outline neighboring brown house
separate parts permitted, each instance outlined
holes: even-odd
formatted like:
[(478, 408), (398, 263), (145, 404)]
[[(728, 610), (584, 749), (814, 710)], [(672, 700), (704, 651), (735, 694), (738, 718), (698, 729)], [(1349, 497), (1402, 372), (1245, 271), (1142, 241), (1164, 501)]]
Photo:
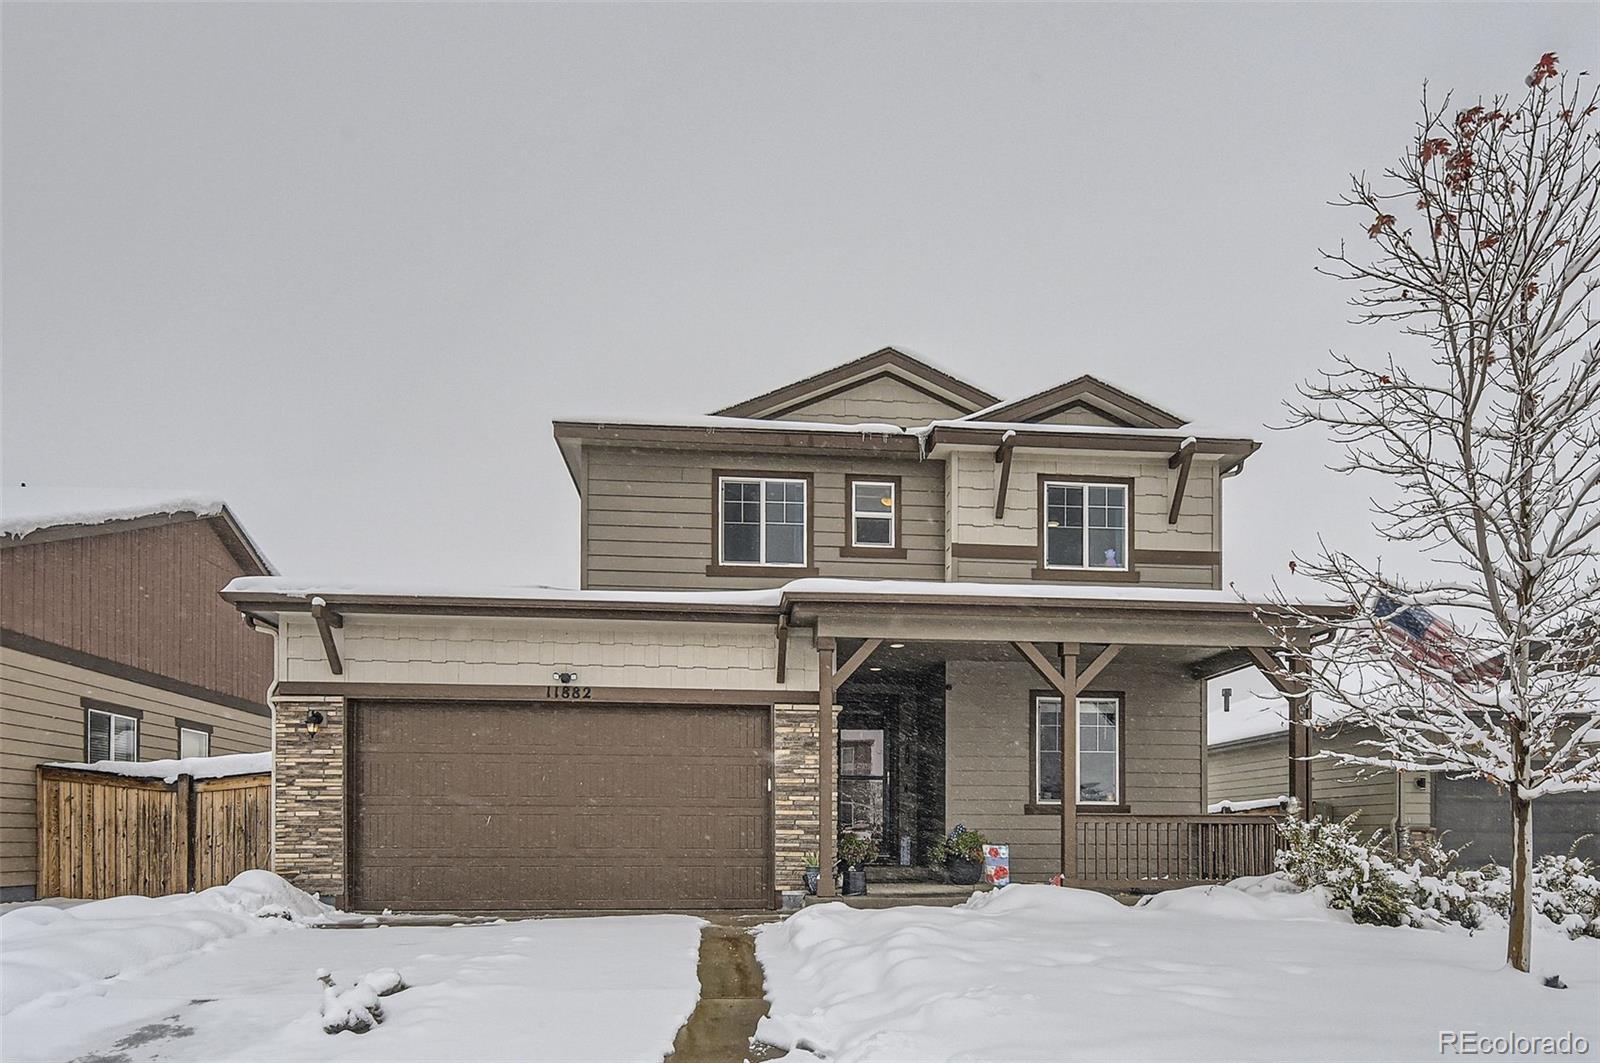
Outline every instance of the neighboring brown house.
[(1266, 816), (1207, 816), (1205, 681), (1274, 643), (1247, 603), (1222, 588), (1222, 488), (1260, 445), (1243, 434), (1193, 429), (1184, 417), (1088, 375), (1009, 402), (894, 349), (886, 349), (703, 417), (557, 421), (554, 436), (581, 499), (581, 589), (360, 587), (281, 579), (239, 579), (224, 594), (245, 615), (277, 629), (274, 870), (357, 909), (716, 908), (772, 906), (799, 884), (807, 852), (829, 860), (839, 828), (873, 836), (888, 863), (924, 864), (930, 845), (958, 822), (1009, 845), (1016, 879), (1156, 888), (1270, 869), (1273, 824)]
[(31, 515), (9, 500), (0, 529), (0, 873), (0, 899), (31, 899), (36, 888), (35, 766), (44, 762), (148, 760), (259, 751), (269, 748), (270, 728), (266, 697), (273, 670), (271, 644), (250, 630), (216, 592), (235, 576), (269, 576), (272, 570), (227, 508), (214, 500), (184, 499), (110, 509)]

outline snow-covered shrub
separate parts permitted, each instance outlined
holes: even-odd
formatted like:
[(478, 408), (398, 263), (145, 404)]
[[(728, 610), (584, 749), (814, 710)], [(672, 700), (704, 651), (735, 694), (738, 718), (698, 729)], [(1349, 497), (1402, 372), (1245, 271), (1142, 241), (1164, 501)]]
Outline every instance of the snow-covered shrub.
[(367, 973), (349, 987), (341, 988), (326, 969), (319, 969), (315, 977), (323, 984), (322, 1025), (325, 1032), (334, 1034), (347, 1030), (360, 1034), (367, 1032), (384, 1021), (385, 1014), (379, 999), (409, 988), (399, 972), (391, 967)]
[[(1287, 817), (1278, 825), (1284, 843), (1276, 858), (1277, 868), (1299, 888), (1324, 887), (1332, 907), (1349, 910), (1356, 922), (1421, 927), (1451, 924), (1477, 930), (1507, 916), (1511, 883), (1509, 869), (1492, 863), (1476, 868), (1461, 866), (1463, 850), (1446, 848), (1436, 840), (1412, 845), (1404, 862), (1395, 858), (1377, 832), (1363, 839), (1353, 828), (1354, 814), (1341, 821)], [(1594, 864), (1570, 851), (1566, 856), (1547, 855), (1535, 861), (1532, 870), (1534, 909), (1573, 937), (1600, 936), (1600, 877)]]
[(1412, 907), (1408, 893), (1393, 866), (1370, 840), (1364, 843), (1352, 828), (1355, 814), (1339, 822), (1317, 817), (1305, 822), (1295, 816), (1284, 817), (1278, 828), (1284, 844), (1276, 856), (1276, 866), (1301, 890), (1319, 886), (1326, 890), (1331, 907), (1349, 910), (1357, 922), (1393, 926), (1409, 923)]

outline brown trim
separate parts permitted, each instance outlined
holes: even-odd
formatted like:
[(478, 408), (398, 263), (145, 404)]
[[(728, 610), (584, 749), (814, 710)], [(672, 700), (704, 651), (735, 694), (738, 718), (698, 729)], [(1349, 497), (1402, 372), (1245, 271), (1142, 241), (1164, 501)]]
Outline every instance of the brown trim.
[(819, 824), (818, 835), (819, 866), (822, 872), (819, 880), (817, 895), (822, 898), (832, 898), (835, 889), (833, 871), (836, 861), (835, 823), (837, 808), (836, 728), (833, 707), (836, 700), (834, 678), (836, 643), (831, 637), (814, 638), (818, 656), (818, 736), (819, 740), (818, 803)]
[(1135, 566), (1152, 565), (1193, 566), (1204, 567), (1221, 565), (1221, 551), (1142, 549), (1132, 550), (1131, 555)]
[(957, 559), (971, 560), (1036, 561), (1038, 552), (1036, 546), (958, 542), (951, 544), (952, 556)]
[(892, 347), (886, 347), (869, 354), (824, 371), (715, 411), (716, 416), (754, 416), (782, 403), (850, 379), (862, 373), (881, 366), (893, 366), (946, 390), (966, 402), (972, 411), (997, 403), (997, 397)]
[(759, 416), (764, 419), (781, 419), (786, 415), (804, 407), (847, 392), (863, 385), (887, 378), (903, 385), (927, 397), (951, 407), (962, 413), (971, 412), (963, 409), (963, 403), (946, 394), (941, 394), (906, 377), (885, 369), (869, 376), (855, 378), (823, 392), (806, 396), (782, 408), (763, 413)]
[(1141, 576), (1137, 569), (1128, 570), (1095, 569), (1085, 570), (1034, 567), (1030, 572), (1030, 578), (1037, 581), (1094, 584), (1123, 583), (1141, 583)]
[(1178, 472), (1178, 478), (1169, 508), (1168, 521), (1169, 526), (1175, 524), (1179, 516), (1181, 506), (1187, 487), (1194, 455), (1195, 443), (1191, 439), (1169, 458), (1168, 465), (1169, 469), (1176, 468)]
[[(709, 576), (775, 579), (793, 579), (818, 575), (820, 570), (815, 567), (771, 566), (747, 565), (722, 565), (713, 563), (705, 566), (705, 574)], [(676, 619), (685, 619), (681, 613)], [(674, 619), (669, 616), (662, 619)]]
[[(711, 561), (706, 568), (706, 574), (716, 576), (735, 576), (750, 575), (764, 578), (777, 577), (795, 578), (818, 574), (814, 537), (816, 522), (816, 498), (814, 474), (811, 472), (711, 469)], [(803, 566), (727, 564), (722, 560), (720, 531), (722, 506), (721, 483), (724, 478), (739, 480), (760, 480), (769, 479), (804, 482), (806, 488), (804, 543), (806, 553)], [(761, 520), (765, 520), (765, 497), (760, 499)]]
[(1089, 395), (1143, 417), (1157, 428), (1177, 428), (1188, 422), (1176, 415), (1091, 375), (1084, 374), (1072, 380), (1047, 388), (1004, 405), (985, 410), (983, 416), (985, 420), (1026, 422), (1048, 416), (1081, 400), (1081, 396)]
[[(694, 620), (772, 624), (779, 612), (779, 607), (714, 604), (703, 605), (651, 602), (600, 601), (588, 604), (576, 601), (481, 598), (417, 595), (364, 595), (339, 598), (335, 605), (343, 614), (410, 614), (613, 620), (661, 620), (679, 622)], [(223, 592), (221, 596), (247, 615), (281, 612), (310, 612), (309, 595), (299, 594), (256, 594)], [(807, 574), (802, 570), (784, 568), (778, 570), (791, 576)], [(737, 574), (752, 574), (742, 566)]]
[(1000, 467), (998, 475), (995, 498), (994, 519), (999, 521), (1004, 515), (1012, 468), (1012, 460), (1015, 448), (1009, 440), (1000, 445), (995, 454), (995, 461)]
[(787, 613), (779, 615), (776, 627), (776, 657), (775, 682), (782, 684), (786, 681), (786, 669), (789, 635), (789, 618)]
[[(1122, 813), (1130, 811), (1126, 786), (1127, 747), (1126, 742), (1126, 693), (1119, 690), (1082, 690), (1074, 697), (1073, 728), (1077, 726), (1076, 699), (1115, 699), (1118, 704), (1118, 804), (1110, 805), (1076, 802), (1077, 813), (1111, 812)], [(1029, 691), (1029, 724), (1028, 737), (1029, 759), (1028, 791), (1029, 799), (1024, 808), (1025, 814), (1045, 814), (1033, 811), (1029, 806), (1051, 810), (1053, 814), (1060, 815), (1061, 804), (1038, 801), (1036, 786), (1037, 774), (1037, 711), (1039, 698), (1061, 698), (1058, 692), (1050, 689), (1036, 688)], [(1064, 709), (1067, 699), (1062, 698)]]
[[(83, 696), (80, 700), (82, 711), (83, 733), (83, 762), (91, 763), (92, 754), (90, 748), (90, 718), (92, 713), (121, 716), (135, 720), (135, 742), (134, 761), (141, 759), (144, 726), (143, 711)], [(111, 752), (111, 745), (114, 741), (114, 729), (108, 735), (108, 752)]]
[(835, 691), (857, 671), (862, 664), (886, 641), (882, 638), (872, 638), (864, 641), (844, 664), (840, 665), (833, 674), (833, 684)]
[(772, 422), (772, 428), (747, 424), (735, 426), (633, 423), (554, 421), (553, 433), (558, 442), (568, 440), (601, 444), (651, 447), (664, 449), (707, 448), (816, 454), (899, 452), (913, 459), (921, 454), (919, 438), (898, 430), (878, 432), (853, 430), (827, 431), (787, 426), (785, 422)]
[(144, 711), (140, 709), (114, 702), (87, 696), (82, 696), (79, 700), (82, 708), (98, 711), (115, 713), (142, 721), (144, 717)]
[[(877, 475), (866, 473), (846, 473), (845, 478), (845, 540), (840, 552), (840, 557), (899, 559), (906, 557), (906, 551), (903, 539), (902, 515), (904, 496), (902, 477), (898, 475)], [(858, 545), (854, 543), (855, 534), (854, 489), (857, 483), (887, 483), (893, 486), (892, 541), (888, 546)]]
[(215, 731), (214, 725), (186, 719), (179, 717), (175, 717), (174, 722), (177, 729), (185, 729), (205, 733), (209, 735), (214, 735)]
[(333, 628), (343, 628), (343, 618), (326, 604), (323, 599), (313, 599), (311, 606), (311, 614), (315, 622), (324, 650), (327, 663), (332, 674), (342, 676), (344, 669), (333, 632)]
[[(276, 702), (309, 697), (340, 697), (363, 700), (543, 702), (604, 705), (687, 705), (699, 707), (721, 706), (806, 705), (816, 703), (818, 695), (815, 690), (749, 690), (705, 688), (625, 687), (546, 684), (542, 685), (298, 681), (278, 683), (273, 695)], [(562, 691), (588, 691), (588, 695), (557, 693)]]
[[(985, 426), (983, 421), (970, 424), (938, 424), (928, 433), (926, 449), (931, 450), (940, 445), (967, 445), (991, 448), (999, 446), (1010, 433), (1013, 446), (1039, 449), (1138, 452), (1168, 455), (1189, 437), (1179, 432), (1163, 435), (1125, 435), (1104, 431), (1072, 432), (1073, 426), (1051, 426), (1056, 430), (1048, 431)], [(1197, 454), (1201, 456), (1235, 457), (1242, 461), (1261, 447), (1258, 441), (1240, 438), (1202, 438), (1197, 441)]]
[(183, 696), (257, 715), (269, 716), (271, 711), (267, 705), (250, 701), (236, 696), (212, 690), (31, 637), (9, 629), (0, 629), (0, 646), (95, 672), (115, 678), (152, 687)]
[(1074, 398), (1070, 400), (1030, 416), (1026, 420), (1033, 423), (1046, 423), (1052, 417), (1076, 409), (1082, 409), (1108, 421), (1117, 427), (1132, 429), (1146, 428), (1151, 426), (1136, 424), (1114, 413), (1110, 410), (1079, 398)]
[[(1116, 814), (1131, 814), (1131, 806), (1124, 804), (1115, 805), (1085, 804), (1080, 803), (1075, 807), (1078, 815), (1101, 813)], [(1042, 815), (1061, 816), (1062, 805), (1058, 802), (1045, 804), (1029, 803), (1024, 805), (1023, 810), (1024, 815)]]
[[(1063, 580), (1071, 582), (1139, 582), (1139, 575), (1133, 563), (1133, 545), (1136, 533), (1135, 510), (1135, 479), (1128, 477), (1112, 477), (1056, 473), (1038, 473), (1036, 483), (1036, 544), (1035, 567), (1031, 577), (1037, 580)], [(1126, 520), (1124, 548), (1126, 565), (1125, 569), (1075, 568), (1051, 568), (1047, 562), (1046, 524), (1047, 518), (1046, 495), (1049, 484), (1088, 484), (1119, 485), (1125, 487), (1125, 512)], [(1087, 527), (1088, 498), (1085, 492), (1084, 505), (1084, 519)], [(1085, 536), (1085, 562), (1088, 548), (1086, 531)]]

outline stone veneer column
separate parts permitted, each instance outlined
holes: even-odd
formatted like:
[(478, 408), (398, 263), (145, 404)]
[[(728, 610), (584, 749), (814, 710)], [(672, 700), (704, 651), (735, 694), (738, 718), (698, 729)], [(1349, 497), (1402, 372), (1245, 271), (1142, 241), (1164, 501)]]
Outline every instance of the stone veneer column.
[[(273, 720), (274, 740), (272, 870), (304, 891), (320, 894), (324, 900), (342, 906), (348, 905), (345, 859), (346, 847), (345, 767), (346, 757), (346, 710), (340, 699), (282, 701), (275, 703)], [(325, 717), (316, 734), (309, 733), (306, 716), (315, 710)]]
[(819, 761), (817, 714), (815, 706), (795, 706), (777, 705), (775, 710), (774, 759), (775, 886), (778, 891), (801, 889), (806, 854), (819, 850), (819, 820), (817, 800)]

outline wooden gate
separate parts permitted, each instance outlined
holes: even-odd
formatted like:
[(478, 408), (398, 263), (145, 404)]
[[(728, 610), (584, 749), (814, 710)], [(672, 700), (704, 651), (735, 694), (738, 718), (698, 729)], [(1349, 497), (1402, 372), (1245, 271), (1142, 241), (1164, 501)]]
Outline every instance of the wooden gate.
[(173, 782), (42, 765), (37, 768), (38, 896), (97, 899), (128, 894), (155, 896), (199, 890), (226, 883), (243, 870), (269, 867), (270, 774), (264, 773), (197, 780), (185, 774)]

